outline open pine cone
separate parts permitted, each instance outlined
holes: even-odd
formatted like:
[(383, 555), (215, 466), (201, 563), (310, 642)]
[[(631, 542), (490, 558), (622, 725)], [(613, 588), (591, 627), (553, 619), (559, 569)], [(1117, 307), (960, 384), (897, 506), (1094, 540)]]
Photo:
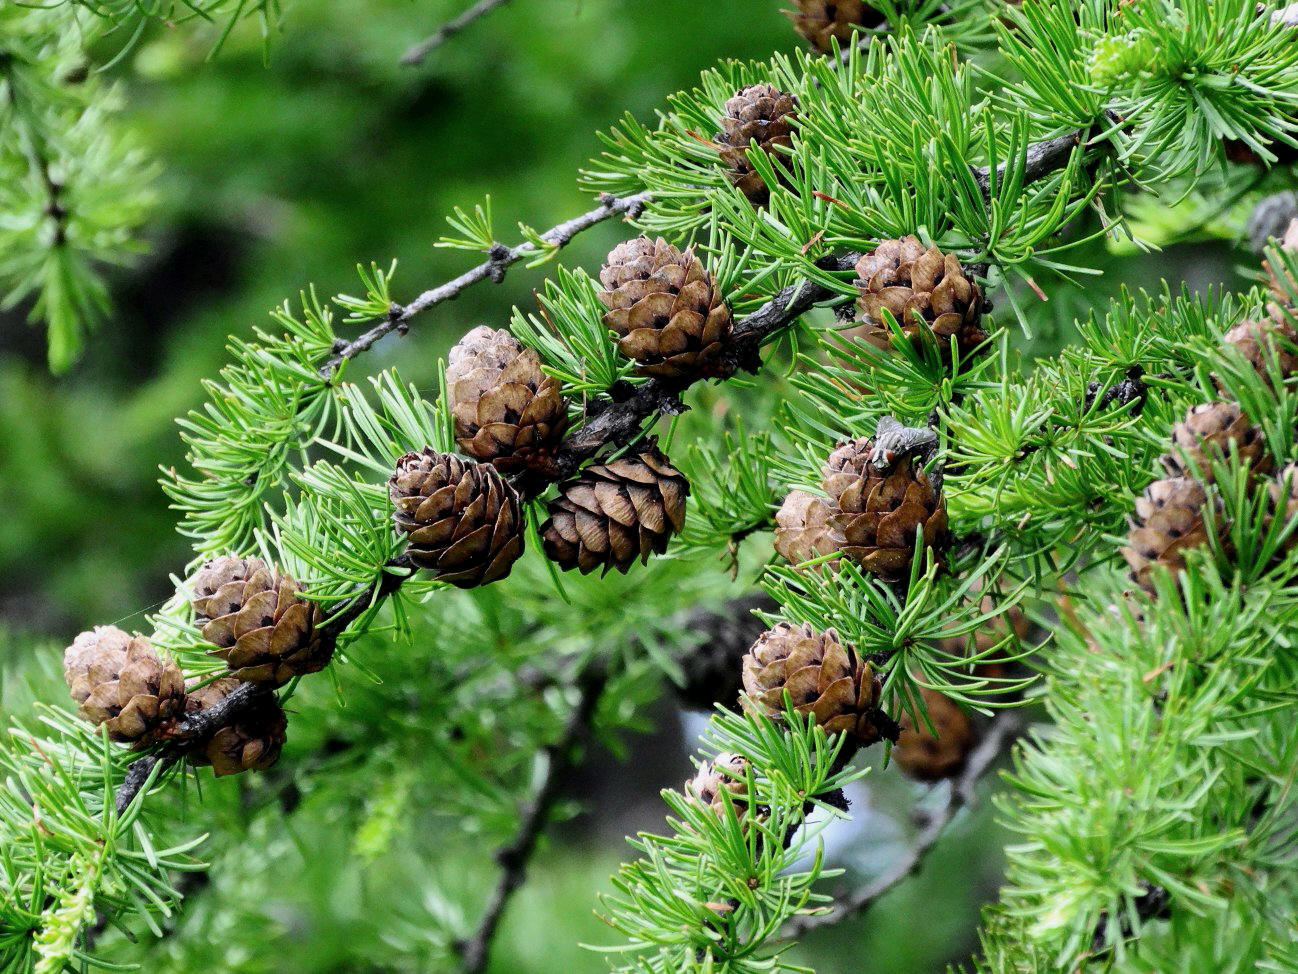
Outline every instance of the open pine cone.
[(487, 584), (506, 577), (524, 550), (524, 526), (519, 493), (503, 479), (492, 464), (468, 462), (449, 454), (440, 454), (427, 447), (420, 452), (401, 457), (389, 482), (389, 495), (395, 509), (393, 518), (398, 529), (408, 536), (407, 556), (418, 566), (436, 573), (437, 578), (464, 589)]
[(1233, 346), (1263, 379), (1269, 379), (1270, 360), (1273, 356), (1283, 379), (1298, 374), (1298, 334), (1284, 318), (1281, 309), (1274, 308), (1279, 317), (1267, 317), (1256, 320), (1246, 320), (1231, 328), (1223, 337), (1224, 343)]
[(801, 490), (793, 490), (786, 497), (776, 516), (776, 528), (774, 534), (774, 548), (785, 560), (794, 565), (839, 551), (841, 539), (835, 535), (832, 522), (837, 508), (824, 498)]
[(1251, 423), (1237, 404), (1230, 402), (1214, 402), (1196, 405), (1187, 412), (1185, 419), (1174, 427), (1171, 441), (1177, 449), (1163, 456), (1161, 462), (1170, 477), (1194, 477), (1211, 484), (1214, 478), (1210, 460), (1228, 458), (1233, 444), (1241, 463), (1249, 463), (1255, 473), (1265, 473), (1270, 469), (1271, 463), (1260, 428)]
[(296, 581), (255, 557), (241, 558), (227, 554), (205, 564), (191, 579), (189, 587), (196, 618), (204, 639), (214, 644), (211, 654), (224, 660), (236, 679), (279, 686), (298, 676), (323, 670), (333, 656), (334, 640), (324, 637), (318, 628), (323, 617), (319, 606), (301, 597)]
[(748, 788), (745, 780), (748, 772), (748, 762), (742, 756), (731, 753), (720, 753), (713, 761), (701, 763), (696, 775), (684, 784), (684, 793), (688, 799), (697, 804), (710, 808), (719, 816), (725, 816), (725, 802), (721, 792), (729, 792), (736, 815), (742, 816), (747, 804)]
[(832, 51), (832, 40), (837, 39), (841, 48), (846, 48), (853, 39), (856, 27), (877, 28), (887, 25), (886, 18), (875, 8), (860, 0), (794, 0), (797, 9), (783, 11), (792, 21), (796, 31), (810, 42), (817, 51), (828, 53)]
[(936, 781), (956, 774), (963, 766), (976, 741), (972, 723), (963, 710), (951, 699), (933, 690), (921, 687), (920, 692), (935, 735), (924, 722), (917, 723), (909, 713), (903, 713), (899, 720), (901, 731), (890, 757), (907, 776), (923, 781)]
[(845, 733), (853, 735), (864, 746), (881, 740), (890, 724), (880, 713), (878, 707), (882, 685), (869, 664), (859, 659), (851, 649), (843, 646), (833, 629), (818, 633), (809, 626), (782, 622), (759, 637), (742, 661), (743, 685), (748, 698), (744, 705), (777, 720), (784, 716), (786, 690), (797, 714), (815, 714), (817, 724), (828, 734)]
[(790, 147), (793, 122), (796, 117), (796, 98), (766, 83), (742, 88), (725, 103), (725, 115), (720, 119), (722, 131), (715, 136), (722, 162), (728, 167), (727, 177), (754, 205), (761, 206), (769, 201), (770, 191), (749, 160), (747, 153), (751, 142), (755, 141), (759, 150), (773, 156)]
[(548, 504), (549, 517), (541, 529), (546, 555), (566, 571), (577, 567), (584, 575), (598, 568), (625, 573), (638, 558), (644, 564), (651, 553), (663, 554), (672, 535), (683, 529), (689, 483), (656, 447), (648, 445), (607, 464), (586, 466), (575, 479), (560, 485), (560, 495)]
[(831, 521), (843, 553), (866, 570), (889, 580), (898, 580), (909, 570), (918, 531), (922, 533), (924, 546), (939, 550), (947, 544), (947, 515), (942, 493), (910, 457), (903, 457), (886, 475), (876, 472), (870, 461), (874, 441), (865, 437), (839, 444), (823, 468), (823, 488), (838, 508)]
[(685, 381), (713, 377), (726, 377), (733, 372), (724, 355), (731, 332), (732, 316), (714, 281), (692, 250), (680, 251), (661, 238), (654, 242), (643, 236), (615, 246), (599, 276), (605, 290), (597, 294), (607, 309), (602, 322), (617, 335), (618, 350), (637, 363), (639, 374)]
[(104, 725), (111, 740), (142, 747), (170, 737), (184, 713), (186, 694), (182, 673), (173, 661), (162, 659), (148, 640), (141, 636), (132, 636), (113, 626), (102, 626), (80, 634), (64, 653), (64, 675), (72, 696), (79, 705), (81, 715), (95, 725)]
[(465, 453), (478, 460), (491, 462), (499, 471), (530, 468), (546, 474), (553, 470), (553, 453), (561, 442), (569, 419), (558, 380), (542, 371), (539, 357), (533, 349), (523, 347), (508, 331), (479, 326), (470, 331), (451, 351), (445, 377), (454, 420), (456, 443)]
[(1132, 521), (1127, 545), (1120, 550), (1130, 567), (1133, 580), (1147, 591), (1154, 591), (1152, 576), (1155, 565), (1163, 565), (1176, 574), (1185, 568), (1184, 551), (1208, 544), (1208, 536), (1204, 513), (1207, 497), (1203, 484), (1189, 477), (1177, 477), (1153, 482), (1136, 503), (1136, 514)]
[(967, 275), (957, 257), (931, 246), (926, 250), (915, 236), (883, 241), (857, 262), (859, 297), (857, 303), (863, 326), (846, 333), (863, 339), (884, 352), (892, 351), (892, 333), (883, 313), (889, 312), (903, 333), (917, 348), (923, 340), (923, 329), (930, 329), (944, 361), (950, 361), (950, 342), (954, 336), (960, 360), (968, 359), (988, 337), (981, 327), (983, 295), (974, 277)]
[[(268, 692), (263, 694), (232, 724), (220, 728), (189, 756), (194, 765), (211, 765), (216, 777), (241, 773), (250, 770), (266, 770), (277, 762), (286, 738), (287, 719), (275, 695)], [(239, 680), (226, 677), (191, 692), (186, 711), (195, 714), (216, 705), (241, 684)]]

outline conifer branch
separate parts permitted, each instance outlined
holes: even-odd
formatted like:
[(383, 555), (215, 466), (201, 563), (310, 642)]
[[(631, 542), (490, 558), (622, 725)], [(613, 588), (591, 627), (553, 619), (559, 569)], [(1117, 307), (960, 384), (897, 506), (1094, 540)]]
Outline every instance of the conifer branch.
[(508, 2), (510, 0), (479, 0), (461, 14), (444, 24), (431, 35), (408, 49), (399, 60), (402, 65), (418, 66), (432, 51), (482, 17)]
[(876, 901), (920, 868), (927, 854), (939, 841), (960, 810), (972, 804), (976, 786), (1018, 734), (1024, 720), (1017, 711), (1008, 710), (997, 715), (987, 729), (982, 741), (969, 755), (965, 768), (950, 784), (946, 796), (937, 808), (917, 812), (922, 828), (901, 860), (889, 870), (862, 886), (839, 895), (827, 911), (798, 917), (785, 926), (782, 934), (787, 937), (798, 937), (813, 929), (838, 923), (849, 916), (865, 911)]
[(547, 246), (541, 247), (530, 241), (524, 241), (512, 247), (495, 243), (487, 260), (455, 278), (423, 293), (406, 305), (393, 304), (384, 320), (356, 338), (341, 345), (320, 370), (325, 379), (331, 378), (345, 361), (366, 350), (390, 333), (407, 331), (413, 316), (436, 305), (456, 298), (466, 289), (484, 280), (501, 283), (508, 268), (518, 261), (544, 253), (546, 249), (557, 250), (567, 245), (578, 234), (615, 216), (635, 218), (651, 197), (647, 191), (617, 198), (608, 194), (602, 195), (598, 206), (579, 216), (559, 224), (540, 234), (539, 239)]
[(573, 764), (573, 751), (590, 722), (608, 679), (608, 673), (602, 665), (594, 664), (579, 677), (577, 684), (578, 698), (557, 740), (541, 750), (545, 767), (540, 785), (521, 811), (518, 828), (510, 842), (497, 851), (495, 860), (502, 870), (478, 926), (472, 936), (456, 944), (465, 974), (478, 974), (486, 968), (493, 939), (511, 896), (524, 882), (530, 860), (556, 800), (563, 773)]

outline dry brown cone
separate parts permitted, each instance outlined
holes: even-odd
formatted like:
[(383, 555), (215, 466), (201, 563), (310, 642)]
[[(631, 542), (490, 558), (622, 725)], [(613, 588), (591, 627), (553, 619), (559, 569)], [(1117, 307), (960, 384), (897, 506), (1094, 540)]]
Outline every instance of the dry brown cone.
[(435, 573), (438, 579), (464, 589), (487, 584), (506, 577), (524, 550), (524, 525), (519, 494), (491, 464), (469, 462), (425, 447), (421, 452), (408, 454), (399, 459), (388, 486), (397, 528), (408, 536), (407, 555), (414, 564)]
[(619, 350), (637, 363), (639, 374), (686, 381), (711, 377), (726, 377), (735, 371), (725, 355), (732, 328), (732, 315), (710, 274), (689, 249), (683, 253), (662, 239), (652, 241), (643, 236), (615, 246), (599, 274), (604, 289), (597, 296), (607, 309), (602, 322), (615, 333)]
[(887, 22), (882, 13), (861, 0), (794, 0), (797, 9), (783, 11), (792, 21), (796, 31), (811, 43), (815, 49), (823, 53), (832, 52), (832, 40), (837, 39), (841, 48), (846, 48), (851, 42), (855, 33), (853, 27), (876, 28), (885, 26)]
[(651, 553), (663, 554), (672, 535), (683, 529), (689, 486), (687, 480), (651, 443), (606, 464), (587, 466), (576, 478), (560, 485), (558, 496), (548, 504), (549, 517), (541, 529), (545, 553), (565, 571), (577, 568), (584, 575), (598, 568), (625, 573), (638, 558), (644, 564)]
[(918, 528), (922, 533), (925, 546), (939, 551), (947, 542), (947, 515), (941, 490), (933, 486), (926, 473), (907, 457), (896, 463), (889, 474), (878, 474), (869, 461), (873, 443), (868, 437), (838, 444), (822, 470), (824, 491), (840, 510), (831, 518), (842, 552), (866, 570), (889, 580), (898, 580), (909, 571)]
[(798, 715), (812, 714), (827, 734), (844, 733), (852, 735), (864, 746), (880, 741), (890, 723), (878, 710), (882, 684), (869, 664), (859, 659), (851, 649), (843, 646), (833, 628), (820, 633), (807, 626), (781, 622), (759, 637), (741, 662), (747, 709), (754, 709), (777, 721), (785, 715), (785, 691)]
[(561, 442), (569, 420), (558, 380), (543, 373), (537, 351), (522, 346), (508, 331), (479, 326), (470, 331), (451, 351), (445, 377), (458, 447), (471, 457), (490, 462), (501, 471), (529, 468), (549, 476), (554, 472), (554, 453)]
[(64, 674), (72, 696), (79, 705), (81, 715), (95, 725), (104, 725), (111, 740), (142, 747), (169, 737), (184, 713), (186, 694), (182, 673), (173, 661), (161, 658), (148, 640), (141, 636), (132, 636), (113, 626), (102, 626), (80, 634), (64, 653)]
[(903, 713), (899, 721), (901, 729), (896, 745), (892, 748), (891, 757), (907, 776), (923, 781), (934, 781), (953, 776), (960, 771), (976, 742), (976, 736), (970, 719), (960, 707), (947, 696), (927, 688), (921, 688), (921, 694), (934, 734), (924, 722), (917, 723), (909, 713)]
[(301, 597), (295, 580), (255, 557), (241, 558), (228, 554), (207, 563), (190, 579), (189, 588), (197, 622), (205, 639), (217, 647), (209, 652), (225, 661), (232, 675), (242, 681), (279, 686), (298, 676), (320, 671), (332, 657), (334, 641), (320, 632), (322, 613), (319, 606)]
[(1274, 356), (1282, 377), (1287, 378), (1298, 373), (1298, 334), (1284, 317), (1280, 309), (1276, 308), (1277, 316), (1253, 320), (1245, 320), (1232, 328), (1222, 337), (1225, 343), (1234, 347), (1265, 381), (1270, 379), (1270, 360)]
[(1235, 402), (1213, 402), (1195, 405), (1187, 413), (1184, 420), (1175, 425), (1172, 435), (1174, 450), (1161, 458), (1161, 462), (1170, 477), (1192, 477), (1212, 484), (1214, 477), (1210, 461), (1228, 458), (1233, 444), (1241, 463), (1249, 463), (1255, 473), (1267, 473), (1272, 463), (1265, 451), (1265, 443), (1260, 428), (1251, 423)]
[(1185, 568), (1185, 550), (1205, 545), (1209, 542), (1204, 509), (1207, 499), (1205, 489), (1199, 481), (1189, 477), (1178, 477), (1156, 481), (1147, 488), (1143, 497), (1136, 501), (1136, 512), (1131, 524), (1127, 546), (1120, 549), (1130, 568), (1133, 580), (1148, 592), (1154, 592), (1152, 575), (1156, 565), (1162, 565), (1177, 574)]
[(981, 327), (983, 296), (978, 283), (965, 272), (957, 257), (931, 246), (926, 250), (914, 235), (882, 242), (875, 250), (866, 254), (857, 262), (858, 311), (863, 326), (845, 333), (863, 339), (884, 352), (892, 351), (892, 333), (883, 313), (889, 311), (905, 336), (918, 348), (923, 341), (925, 324), (932, 332), (944, 361), (950, 361), (950, 340), (954, 336), (961, 361), (967, 359), (988, 337)]
[(836, 508), (824, 498), (801, 490), (793, 490), (788, 495), (776, 515), (776, 528), (774, 534), (774, 548), (785, 560), (794, 565), (838, 551), (841, 539), (835, 536), (832, 523)]
[(721, 160), (728, 168), (727, 177), (754, 205), (761, 206), (769, 201), (770, 191), (760, 175), (753, 167), (747, 153), (751, 142), (756, 141), (758, 149), (773, 157), (781, 155), (780, 149), (789, 149), (797, 105), (794, 96), (768, 84), (758, 84), (741, 89), (725, 103), (725, 115), (720, 119), (722, 130), (715, 137)]
[[(241, 773), (250, 770), (266, 770), (277, 762), (286, 738), (287, 721), (279, 702), (272, 693), (265, 693), (232, 724), (222, 727), (189, 756), (194, 765), (211, 765), (216, 777)], [(191, 692), (186, 712), (196, 714), (219, 703), (242, 683), (238, 679), (226, 677)]]
[(701, 763), (696, 775), (685, 783), (683, 791), (687, 799), (701, 806), (710, 808), (719, 816), (725, 816), (725, 802), (722, 793), (728, 791), (737, 816), (741, 818), (747, 805), (748, 789), (746, 782), (748, 763), (742, 756), (731, 753), (720, 753), (713, 761)]

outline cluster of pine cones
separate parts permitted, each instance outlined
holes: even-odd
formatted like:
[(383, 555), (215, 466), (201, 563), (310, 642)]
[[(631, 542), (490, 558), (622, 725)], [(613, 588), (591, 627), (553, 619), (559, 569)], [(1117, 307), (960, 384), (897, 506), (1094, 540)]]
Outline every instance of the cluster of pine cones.
[(824, 497), (796, 489), (787, 496), (776, 517), (775, 548), (792, 565), (827, 556), (848, 558), (867, 571), (892, 582), (908, 574), (918, 536), (925, 547), (940, 553), (948, 542), (947, 515), (941, 487), (910, 454), (888, 462), (876, 455), (875, 440), (865, 437), (839, 443), (822, 468)]
[[(945, 365), (968, 360), (988, 339), (981, 327), (984, 302), (980, 286), (955, 255), (924, 244), (914, 236), (884, 241), (857, 262), (858, 326), (847, 331), (849, 337), (863, 339), (884, 353), (893, 349), (893, 334), (888, 316), (900, 329), (903, 337), (918, 349), (927, 341), (933, 341)], [(791, 146), (797, 111), (797, 98), (766, 83), (742, 88), (725, 103), (720, 130), (714, 138), (727, 179), (757, 207), (769, 203), (770, 189), (749, 160), (750, 145), (771, 158), (777, 174), (783, 171), (775, 164)], [(827, 9), (834, 13), (836, 26), (859, 22), (850, 18), (872, 9), (861, 4), (825, 4), (818, 1), (805, 4), (801, 23), (822, 23)], [(819, 28), (807, 28), (817, 37)], [(636, 357), (624, 344), (623, 351)], [(621, 334), (621, 328), (608, 321)]]
[[(562, 447), (570, 412), (556, 380), (544, 373), (537, 352), (520, 344), (508, 331), (476, 327), (451, 351), (446, 375), (456, 443), (468, 459), (427, 449), (401, 457), (388, 484), (396, 526), (408, 538), (407, 558), (441, 580), (467, 589), (506, 577), (524, 549), (523, 491), (505, 477), (517, 475), (540, 488), (565, 476)], [(692, 250), (681, 251), (662, 240), (639, 237), (616, 246), (599, 273), (604, 324), (614, 333), (618, 349), (636, 363), (637, 373), (682, 388), (701, 379), (727, 377), (738, 367), (731, 348), (732, 316), (713, 277)], [(564, 570), (625, 572), (636, 562), (665, 551), (671, 537), (683, 528), (689, 483), (648, 438), (607, 462), (590, 464), (559, 484), (540, 531), (545, 554)]]
[[(104, 727), (110, 739), (139, 748), (163, 742), (182, 742), (193, 764), (210, 764), (218, 776), (268, 768), (277, 761), (286, 736), (286, 718), (273, 691), (295, 677), (321, 670), (332, 657), (335, 642), (322, 628), (320, 607), (301, 596), (295, 580), (254, 557), (223, 556), (205, 564), (186, 584), (196, 622), (213, 655), (226, 663), (226, 672), (214, 680), (186, 683), (177, 663), (160, 655), (148, 639), (106, 625), (80, 634), (64, 654), (64, 676), (85, 720)], [(202, 721), (189, 720), (218, 705), (245, 682), (266, 691), (257, 693), (232, 722), (208, 731)]]
[[(1185, 552), (1210, 544), (1207, 504), (1219, 505), (1208, 489), (1214, 482), (1213, 461), (1224, 461), (1234, 454), (1254, 478), (1265, 479), (1269, 500), (1269, 519), (1285, 522), (1298, 514), (1298, 463), (1276, 472), (1274, 458), (1268, 454), (1261, 429), (1250, 421), (1237, 402), (1222, 400), (1195, 405), (1173, 429), (1171, 439), (1172, 450), (1160, 458), (1165, 477), (1152, 483), (1137, 501), (1127, 545), (1122, 550), (1134, 581), (1148, 592), (1154, 592), (1154, 569), (1160, 565), (1177, 574), (1185, 568)], [(1229, 330), (1222, 338), (1269, 383), (1275, 367), (1283, 379), (1298, 374), (1298, 334), (1292, 325), (1294, 282), (1282, 281), (1279, 273), (1264, 263), (1275, 299), (1262, 319), (1244, 321)], [(1298, 252), (1298, 220), (1293, 221), (1280, 244), (1288, 252)], [(1227, 543), (1223, 518), (1212, 519), (1223, 545)], [(1298, 537), (1290, 536), (1288, 547), (1298, 542)]]
[[(977, 730), (967, 713), (951, 699), (927, 688), (920, 691), (928, 723), (919, 723), (906, 711), (896, 723), (880, 707), (883, 683), (871, 664), (842, 642), (835, 630), (816, 631), (810, 625), (781, 622), (759, 636), (741, 661), (745, 707), (778, 722), (786, 717), (786, 699), (799, 716), (815, 715), (817, 725), (830, 735), (847, 735), (846, 753), (886, 740), (892, 741), (891, 760), (909, 777), (928, 782), (954, 776), (962, 769), (978, 738)], [(702, 764), (682, 790), (687, 799), (724, 816), (727, 802), (741, 818), (748, 806), (751, 767), (741, 755), (725, 754)], [(1012, 627), (1019, 636), (1025, 633), (1027, 622), (1022, 613), (1013, 611), (975, 636), (981, 650), (1000, 642)], [(958, 637), (944, 647), (955, 654), (964, 650)], [(992, 607), (985, 596), (981, 607), (987, 612)]]

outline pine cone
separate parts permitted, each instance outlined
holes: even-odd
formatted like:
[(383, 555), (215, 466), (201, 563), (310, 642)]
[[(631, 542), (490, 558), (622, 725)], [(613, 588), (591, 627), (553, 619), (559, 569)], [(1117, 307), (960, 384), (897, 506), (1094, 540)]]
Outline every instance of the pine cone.
[(1133, 580), (1147, 591), (1154, 592), (1152, 577), (1155, 564), (1160, 564), (1177, 574), (1185, 568), (1184, 552), (1188, 549), (1205, 545), (1209, 542), (1204, 514), (1207, 497), (1202, 483), (1188, 477), (1178, 477), (1154, 482), (1148, 487), (1143, 497), (1138, 499), (1128, 538), (1129, 544), (1120, 550), (1130, 567)]
[(727, 377), (735, 370), (724, 358), (733, 319), (713, 280), (691, 249), (682, 253), (659, 237), (656, 242), (642, 236), (615, 246), (599, 276), (605, 289), (597, 297), (608, 309), (602, 322), (618, 336), (616, 340), (620, 352), (637, 362), (639, 374), (688, 381), (710, 377)]
[(1298, 335), (1289, 323), (1281, 318), (1268, 317), (1258, 320), (1246, 320), (1231, 328), (1223, 337), (1223, 341), (1237, 349), (1245, 359), (1264, 379), (1269, 377), (1269, 358), (1274, 355), (1282, 376), (1286, 378), (1298, 374)]
[(1264, 473), (1270, 469), (1270, 459), (1265, 453), (1265, 443), (1260, 428), (1251, 424), (1238, 405), (1232, 402), (1214, 402), (1196, 405), (1187, 412), (1185, 419), (1173, 428), (1172, 441), (1177, 450), (1163, 456), (1160, 461), (1170, 477), (1196, 477), (1206, 483), (1213, 483), (1211, 460), (1228, 458), (1233, 444), (1241, 463), (1249, 463), (1255, 472)]
[(964, 270), (956, 256), (933, 247), (926, 250), (915, 236), (881, 242), (875, 250), (863, 256), (856, 265), (860, 295), (857, 304), (864, 327), (849, 331), (849, 335), (862, 338), (882, 351), (890, 352), (892, 333), (883, 313), (889, 311), (905, 336), (918, 347), (923, 340), (922, 333), (925, 323), (932, 332), (944, 361), (950, 361), (950, 338), (955, 337), (960, 360), (966, 360), (988, 337), (981, 327), (983, 299), (980, 287)]
[(334, 646), (332, 638), (323, 638), (318, 628), (323, 616), (319, 606), (301, 597), (296, 581), (256, 557), (242, 558), (226, 555), (205, 564), (189, 582), (194, 611), (204, 639), (216, 645), (211, 654), (224, 660), (232, 675), (242, 681), (280, 686), (296, 676), (317, 672), (330, 662)]
[(793, 490), (786, 497), (776, 516), (776, 529), (774, 535), (774, 548), (785, 560), (794, 565), (838, 551), (842, 539), (835, 536), (832, 520), (837, 511), (834, 505), (822, 497), (800, 490)]
[(913, 555), (917, 528), (922, 530), (924, 545), (939, 550), (947, 543), (947, 515), (941, 490), (934, 487), (925, 472), (908, 457), (901, 459), (886, 476), (876, 472), (870, 462), (873, 443), (868, 437), (839, 444), (823, 468), (823, 488), (839, 509), (831, 520), (842, 551), (866, 570), (889, 580), (899, 580), (908, 571)]
[(560, 393), (560, 382), (542, 371), (538, 354), (532, 349), (523, 347), (508, 331), (479, 326), (471, 331), (451, 350), (445, 378), (454, 421), (456, 442), (465, 453), (478, 460), (491, 462), (499, 471), (528, 468), (547, 474), (553, 471), (553, 454), (562, 440), (568, 422), (567, 407)]
[[(241, 773), (248, 770), (266, 770), (277, 762), (286, 738), (287, 719), (275, 695), (269, 692), (260, 695), (247, 711), (243, 712), (235, 723), (220, 728), (197, 750), (191, 753), (190, 760), (196, 765), (211, 765), (216, 777)], [(240, 685), (241, 681), (226, 677), (193, 691), (189, 697), (187, 713), (195, 714), (219, 703)]]
[(810, 42), (815, 49), (823, 53), (830, 53), (832, 49), (832, 39), (838, 39), (841, 48), (847, 48), (855, 35), (854, 27), (875, 28), (886, 26), (887, 20), (879, 11), (860, 0), (794, 0), (798, 9), (783, 11), (792, 21), (796, 31)]
[(744, 706), (778, 720), (784, 716), (786, 689), (797, 714), (813, 713), (826, 734), (845, 733), (854, 735), (864, 746), (881, 740), (889, 723), (877, 710), (883, 686), (870, 665), (860, 660), (851, 649), (843, 646), (833, 628), (821, 633), (808, 626), (781, 622), (758, 638), (742, 662), (743, 682), (747, 698)]
[(924, 722), (916, 723), (909, 713), (903, 713), (899, 721), (902, 730), (891, 752), (891, 760), (897, 763), (907, 776), (923, 781), (935, 781), (955, 775), (963, 766), (976, 741), (972, 724), (965, 712), (951, 699), (931, 689), (921, 688), (920, 692), (935, 736)]
[(721, 160), (729, 169), (727, 177), (755, 206), (763, 206), (769, 201), (770, 191), (749, 160), (747, 153), (751, 142), (756, 141), (758, 149), (774, 157), (782, 154), (779, 150), (791, 147), (791, 135), (796, 114), (796, 99), (792, 95), (765, 83), (742, 88), (725, 103), (725, 114), (721, 120), (722, 131), (715, 136)]
[(397, 528), (409, 536), (407, 555), (416, 565), (436, 573), (438, 579), (464, 589), (487, 584), (506, 577), (524, 549), (524, 526), (519, 493), (501, 477), (493, 465), (475, 463), (447, 454), (440, 454), (426, 447), (419, 453), (408, 454), (399, 459), (388, 486)]
[(111, 740), (143, 747), (169, 737), (185, 709), (186, 695), (182, 673), (173, 661), (162, 659), (148, 640), (141, 636), (131, 636), (114, 626), (104, 626), (79, 634), (64, 655), (64, 674), (73, 698), (80, 706), (80, 714), (94, 725), (104, 725)]
[(651, 553), (664, 553), (671, 536), (683, 528), (689, 483), (653, 445), (647, 445), (638, 452), (626, 455), (605, 465), (589, 465), (574, 479), (560, 485), (560, 495), (548, 504), (549, 517), (541, 530), (546, 555), (566, 571), (577, 567), (584, 575), (600, 567), (625, 573), (638, 557), (643, 565)]
[(748, 788), (746, 782), (748, 763), (742, 756), (731, 753), (721, 753), (712, 762), (704, 762), (699, 766), (697, 774), (684, 785), (684, 795), (693, 803), (710, 808), (719, 816), (725, 817), (725, 802), (721, 792), (729, 792), (737, 816), (742, 817), (747, 806)]

